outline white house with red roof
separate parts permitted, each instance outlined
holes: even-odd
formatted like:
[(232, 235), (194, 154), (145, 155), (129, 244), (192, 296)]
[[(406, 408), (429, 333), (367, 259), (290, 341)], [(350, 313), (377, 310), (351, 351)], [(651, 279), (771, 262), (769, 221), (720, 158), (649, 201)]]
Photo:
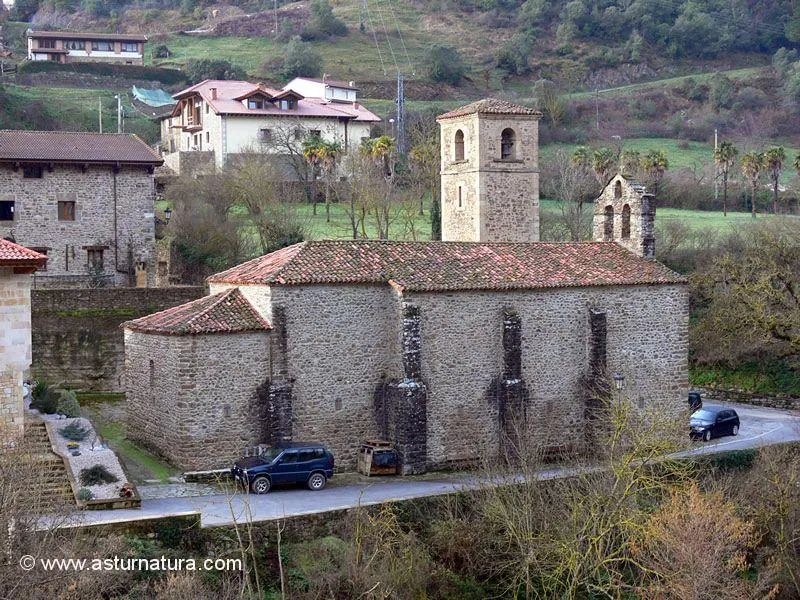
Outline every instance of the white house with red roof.
[(355, 101), (332, 101), (324, 97), (307, 97), (288, 87), (281, 90), (245, 81), (205, 80), (174, 95), (177, 103), (172, 113), (161, 121), (162, 149), (167, 165), (180, 174), (182, 167), (183, 153), (204, 153), (218, 168), (222, 168), (238, 155), (253, 151), (283, 154), (300, 148), (303, 140), (312, 135), (317, 135), (327, 141), (340, 143), (345, 149), (357, 148), (363, 138), (369, 137), (371, 125), (380, 121), (379, 117)]
[(45, 266), (48, 257), (4, 239), (0, 239), (0, 447), (23, 434), (23, 379), (30, 367), (32, 358), (31, 345), (31, 274)]
[(659, 411), (679, 417), (687, 394), (688, 296), (685, 278), (654, 260), (654, 198), (624, 179), (616, 176), (595, 203), (595, 239), (585, 242), (547, 243), (538, 241), (538, 111), (489, 98), (441, 115), (443, 210), (445, 241), (323, 240), (298, 243), (210, 276), (208, 298), (125, 323), (128, 434), (186, 469), (224, 468), (247, 446), (288, 441), (321, 441), (330, 447), (340, 467), (353, 468), (363, 440), (388, 439), (397, 449), (405, 474), (511, 453), (522, 438), (533, 451), (592, 450), (592, 420), (609, 401), (611, 373), (624, 374), (624, 395), (636, 410)]

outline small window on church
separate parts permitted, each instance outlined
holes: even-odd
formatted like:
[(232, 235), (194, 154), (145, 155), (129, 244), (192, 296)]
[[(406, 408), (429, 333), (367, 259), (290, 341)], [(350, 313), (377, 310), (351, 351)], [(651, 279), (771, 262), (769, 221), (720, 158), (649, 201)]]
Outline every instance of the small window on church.
[(462, 130), (457, 130), (455, 134), (454, 151), (455, 161), (459, 161), (464, 160), (464, 135)]
[(614, 198), (619, 200), (622, 196), (622, 185), (620, 181), (615, 182), (614, 191)]
[(155, 386), (155, 373), (154, 360), (150, 358), (149, 363), (149, 381), (150, 387), (152, 390)]
[(463, 203), (463, 195), (462, 186), (459, 185), (458, 188), (458, 198), (457, 196), (458, 202), (458, 209), (462, 209), (464, 208)]
[(631, 212), (629, 204), (625, 204), (622, 211), (621, 235), (622, 239), (630, 239), (630, 224)]
[(507, 128), (501, 132), (501, 159), (515, 159), (515, 133), (513, 129)]
[(609, 205), (605, 207), (604, 214), (604, 241), (608, 242), (613, 241), (614, 213), (613, 208), (614, 207)]

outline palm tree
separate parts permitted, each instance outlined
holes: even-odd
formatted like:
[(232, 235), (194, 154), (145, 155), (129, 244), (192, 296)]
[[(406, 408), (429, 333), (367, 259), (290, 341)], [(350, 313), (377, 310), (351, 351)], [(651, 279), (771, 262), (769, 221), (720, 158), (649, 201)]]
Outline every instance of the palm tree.
[(669, 163), (665, 154), (660, 150), (649, 150), (642, 160), (642, 166), (643, 170), (654, 183), (654, 191), (656, 198), (658, 195), (658, 185), (664, 174), (669, 167)]
[[(341, 151), (341, 145), (337, 142), (328, 142), (324, 140), (319, 136), (312, 136), (303, 141), (303, 155), (306, 159), (314, 168), (322, 171), (323, 177), (326, 185), (325, 190), (326, 222), (330, 222), (330, 199), (331, 179), (335, 171), (336, 161)], [(316, 199), (313, 205), (313, 214), (316, 214)]]
[(778, 188), (780, 175), (787, 157), (783, 146), (769, 148), (764, 154), (764, 162), (763, 166), (769, 171), (773, 189), (773, 213), (777, 215)]
[(622, 174), (631, 177), (636, 177), (639, 171), (641, 164), (641, 153), (635, 150), (624, 150), (620, 156), (620, 167)]
[(800, 154), (798, 154), (793, 161), (793, 166), (797, 173), (799, 177), (800, 175)]
[(723, 179), (723, 210), (724, 216), (727, 216), (727, 198), (729, 173), (735, 162), (738, 151), (736, 147), (729, 141), (722, 141), (714, 151), (714, 160)]
[(591, 154), (591, 165), (600, 184), (605, 185), (610, 177), (617, 163), (617, 158), (614, 151), (605, 147), (602, 147)]
[(761, 173), (762, 168), (764, 164), (764, 158), (763, 154), (754, 151), (742, 155), (741, 166), (742, 174), (749, 181), (751, 189), (751, 204), (752, 216), (756, 218), (756, 197), (757, 183)]

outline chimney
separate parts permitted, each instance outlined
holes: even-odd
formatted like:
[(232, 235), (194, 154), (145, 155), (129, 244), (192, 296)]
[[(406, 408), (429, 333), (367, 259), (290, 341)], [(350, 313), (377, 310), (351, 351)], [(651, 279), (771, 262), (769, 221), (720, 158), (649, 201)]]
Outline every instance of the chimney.
[(217, 88), (215, 87), (211, 88), (210, 87), (211, 98), (212, 100), (216, 100), (217, 98)]
[(355, 109), (359, 109), (360, 107), (358, 102), (353, 102), (353, 108)]
[(353, 81), (349, 81), (349, 87), (355, 87), (355, 82)]

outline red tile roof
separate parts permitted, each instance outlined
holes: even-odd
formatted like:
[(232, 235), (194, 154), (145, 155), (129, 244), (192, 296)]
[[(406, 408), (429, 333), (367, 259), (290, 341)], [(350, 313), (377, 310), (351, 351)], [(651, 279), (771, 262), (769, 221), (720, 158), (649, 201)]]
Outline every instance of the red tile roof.
[[(140, 34), (125, 34), (82, 32), (50, 31), (29, 31), (26, 37), (33, 38), (64, 39), (77, 40), (96, 40), (125, 41), (146, 42), (148, 38)], [(45, 49), (49, 52), (53, 49)]]
[(44, 255), (4, 239), (0, 239), (0, 266), (5, 267), (30, 267), (41, 268), (46, 262), (48, 258)]
[[(220, 80), (205, 80), (173, 95), (176, 100), (198, 94), (209, 104), (216, 114), (251, 115), (271, 115), (285, 117), (349, 118), (356, 121), (379, 122), (379, 117), (358, 103), (329, 102), (318, 98), (300, 98), (295, 109), (283, 110), (271, 104), (263, 109), (249, 109), (239, 98), (244, 98), (259, 90), (269, 97), (282, 97), (286, 95), (285, 90), (278, 90), (244, 81)], [(180, 103), (173, 111), (172, 116), (180, 114)], [(216, 89), (216, 98), (212, 98), (211, 89)]]
[(0, 130), (0, 162), (45, 162), (161, 165), (163, 161), (160, 156), (137, 136), (132, 134), (107, 134), (80, 132)]
[(591, 286), (684, 283), (685, 279), (660, 263), (640, 258), (617, 244), (608, 242), (554, 243), (507, 243), (344, 241), (305, 241), (247, 262), (209, 278), (208, 282), (221, 283), (284, 285), (320, 284), (376, 284), (388, 282), (408, 291), (422, 291), (526, 289)]
[(502, 100), (491, 98), (486, 98), (456, 109), (438, 116), (437, 121), (439, 120), (464, 116), (471, 114), (494, 114), (517, 115), (525, 115), (541, 117), (542, 113), (535, 109), (518, 105)]
[(262, 318), (237, 288), (231, 289), (137, 319), (123, 323), (122, 327), (135, 331), (168, 335), (182, 335), (265, 331), (271, 329), (270, 324)]

